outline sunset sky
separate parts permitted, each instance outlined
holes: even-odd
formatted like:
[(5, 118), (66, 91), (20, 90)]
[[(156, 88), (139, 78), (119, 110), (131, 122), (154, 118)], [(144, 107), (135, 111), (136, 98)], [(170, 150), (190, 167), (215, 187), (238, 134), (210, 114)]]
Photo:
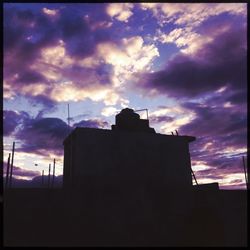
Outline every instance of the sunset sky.
[[(196, 136), (196, 141), (190, 144), (191, 164), (199, 183), (219, 182), (220, 188), (236, 188), (245, 189), (245, 181), (242, 160), (247, 151), (247, 4), (243, 3), (113, 3), (85, 4), (51, 3), (4, 3), (3, 31), (4, 49), (3, 103), (4, 115), (4, 159), (6, 163), (14, 140), (16, 144), (13, 174), (15, 178), (30, 180), (41, 174), (42, 170), (48, 175), (48, 165), (56, 158), (56, 176), (63, 175), (63, 139), (77, 126), (110, 129), (115, 120), (115, 116), (122, 108), (148, 109), (150, 126), (155, 128), (157, 133), (168, 134), (177, 129), (180, 135)], [(68, 126), (68, 103), (70, 107), (70, 126)], [(141, 118), (146, 118), (145, 113), (140, 112)]]

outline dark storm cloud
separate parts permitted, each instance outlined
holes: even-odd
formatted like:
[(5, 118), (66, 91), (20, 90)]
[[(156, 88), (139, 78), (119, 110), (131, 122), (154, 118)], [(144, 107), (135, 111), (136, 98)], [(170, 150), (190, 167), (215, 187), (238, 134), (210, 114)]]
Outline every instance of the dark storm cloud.
[(8, 136), (12, 134), (15, 130), (18, 125), (20, 125), (23, 120), (28, 119), (29, 119), (29, 115), (25, 112), (16, 112), (9, 110), (4, 110), (3, 113), (3, 132), (4, 136)]
[(146, 88), (154, 88), (166, 93), (167, 95), (175, 97), (195, 97), (204, 94), (207, 92), (216, 90), (221, 87), (227, 85), (233, 89), (246, 89), (246, 76), (247, 72), (246, 67), (246, 28), (241, 26), (235, 27), (232, 24), (229, 29), (215, 36), (214, 37), (213, 41), (204, 45), (192, 55), (178, 54), (169, 62), (164, 70), (152, 73), (142, 74), (139, 82), (141, 87)]

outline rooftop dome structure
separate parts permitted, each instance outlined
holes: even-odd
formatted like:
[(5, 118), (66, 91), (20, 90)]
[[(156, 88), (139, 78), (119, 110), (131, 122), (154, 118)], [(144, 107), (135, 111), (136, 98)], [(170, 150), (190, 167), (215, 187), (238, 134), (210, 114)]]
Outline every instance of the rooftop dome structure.
[(140, 119), (140, 115), (136, 113), (133, 109), (127, 108), (123, 109), (122, 109), (120, 113), (116, 115), (115, 119), (116, 123), (115, 125), (112, 125), (112, 130), (121, 130), (141, 132), (155, 133), (155, 132), (154, 128), (150, 128), (149, 125), (149, 120), (147, 119)]

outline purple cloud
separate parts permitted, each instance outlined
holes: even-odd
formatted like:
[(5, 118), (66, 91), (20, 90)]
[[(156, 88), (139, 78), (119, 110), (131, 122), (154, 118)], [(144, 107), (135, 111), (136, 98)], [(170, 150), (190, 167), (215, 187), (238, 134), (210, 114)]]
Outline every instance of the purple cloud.
[(52, 112), (56, 110), (58, 108), (54, 105), (56, 104), (54, 100), (50, 100), (52, 99), (48, 96), (49, 92), (50, 91), (45, 91), (43, 92), (45, 93), (34, 96), (30, 96), (29, 94), (23, 95), (28, 98), (27, 100), (29, 101), (31, 105), (33, 105), (42, 104), (44, 108), (40, 111), (42, 115), (43, 114), (48, 112)]
[[(12, 187), (17, 188), (47, 188), (48, 186), (48, 177), (46, 174), (44, 177), (44, 183), (42, 186), (42, 176), (40, 175), (33, 177), (32, 180), (16, 179), (18, 178), (13, 177), (12, 180)], [(54, 188), (60, 188), (62, 187), (63, 177), (62, 175), (58, 175), (60, 176), (55, 176), (54, 181)], [(4, 184), (5, 182), (5, 177), (4, 179)], [(52, 181), (52, 176), (51, 179)]]
[[(216, 179), (221, 175), (228, 173), (235, 173), (242, 172), (241, 161), (241, 157), (246, 154), (247, 144), (247, 120), (246, 107), (243, 105), (237, 105), (225, 108), (222, 105), (228, 97), (225, 93), (219, 98), (217, 97), (209, 98), (202, 103), (183, 103), (183, 106), (195, 112), (196, 116), (190, 123), (182, 126), (179, 130), (180, 134), (190, 134), (196, 136), (196, 141), (190, 145), (190, 149), (192, 160), (205, 162), (209, 166), (213, 168), (209, 170), (199, 171), (198, 172), (205, 176), (206, 173), (209, 178), (213, 175)], [(245, 148), (245, 152), (241, 150)]]
[[(40, 14), (34, 14), (29, 10), (21, 10), (14, 8), (10, 8), (6, 7), (4, 11), (4, 34), (7, 34), (4, 37), (4, 68), (5, 78), (12, 74), (25, 72), (29, 67), (38, 58), (40, 53), (40, 49), (55, 43), (55, 34), (57, 34), (56, 30), (54, 26), (48, 18), (44, 15)], [(30, 40), (27, 38), (29, 37), (33, 38)]]
[(64, 154), (63, 153), (63, 141), (65, 137), (69, 134), (71, 130), (65, 122), (58, 118), (40, 118), (36, 119), (31, 119), (27, 121), (23, 124), (21, 129), (16, 133), (16, 138), (22, 141), (22, 146), (17, 150), (27, 152), (33, 152), (41, 153), (40, 149), (48, 151), (46, 152), (52, 151), (60, 155)]
[(213, 42), (206, 43), (193, 54), (177, 54), (173, 59), (169, 61), (165, 69), (157, 72), (141, 74), (139, 82), (139, 86), (148, 89), (154, 88), (170, 96), (177, 97), (196, 97), (215, 90), (226, 85), (233, 89), (246, 89), (246, 78), (247, 74), (246, 61), (247, 63), (246, 54), (246, 27), (241, 25), (236, 27), (232, 24), (228, 29), (228, 30), (214, 36)]
[[(58, 18), (56, 19), (51, 18), (42, 11), (36, 11), (19, 9), (5, 5), (4, 14), (4, 32), (7, 36), (4, 36), (4, 49), (8, 52), (15, 50), (23, 56), (21, 59), (28, 58), (37, 58), (42, 48), (53, 45), (60, 39), (64, 41), (66, 44), (67, 51), (70, 55), (83, 58), (92, 54), (94, 51), (97, 44), (102, 41), (106, 41), (111, 39), (110, 32), (107, 28), (100, 27), (93, 30), (91, 27), (100, 20), (94, 20), (91, 16), (93, 15), (102, 18), (102, 22), (106, 21), (111, 21), (110, 17), (105, 12), (105, 3), (97, 6), (91, 5), (92, 11), (88, 12), (89, 19), (84, 19), (84, 12), (80, 11), (79, 7), (68, 4), (66, 8), (62, 8), (59, 10)], [(93, 10), (94, 7), (98, 13), (98, 15)]]
[[(15, 187), (21, 188), (26, 187), (24, 188), (29, 187), (30, 187), (31, 181), (28, 180), (15, 178), (13, 176), (12, 181), (12, 187), (17, 188)], [(6, 179), (4, 176), (4, 184), (6, 180)]]
[[(40, 174), (39, 176), (35, 176), (30, 182), (30, 186), (33, 187), (42, 187), (42, 176)], [(54, 188), (58, 188), (62, 187), (63, 181), (63, 175), (58, 175), (60, 176), (55, 176), (54, 179)], [(48, 175), (44, 175), (44, 185), (43, 187), (47, 187), (48, 185)], [(52, 184), (52, 175), (50, 178), (51, 183), (49, 184)]]
[(151, 115), (150, 118), (150, 122), (153, 123), (169, 122), (173, 121), (174, 119), (173, 117), (167, 116), (162, 116), (164, 115), (159, 116)]
[[(58, 100), (50, 94), (58, 84), (62, 81), (68, 80), (74, 83), (75, 87), (81, 89), (92, 87), (94, 84), (102, 86), (111, 82), (110, 77), (112, 67), (102, 63), (94, 69), (86, 68), (82, 66), (75, 65), (75, 60), (82, 59), (93, 54), (97, 45), (101, 42), (115, 40), (110, 34), (110, 29), (106, 26), (97, 24), (108, 22), (112, 19), (105, 13), (105, 4), (93, 5), (79, 5), (78, 7), (70, 4), (56, 10), (58, 13), (56, 19), (44, 13), (43, 9), (31, 8), (27, 5), (25, 10), (25, 5), (21, 8), (14, 8), (15, 4), (10, 5), (6, 4), (4, 10), (4, 77), (15, 93), (19, 92), (32, 102), (34, 100), (48, 107), (54, 106)], [(65, 52), (65, 57), (71, 57), (72, 61), (67, 67), (61, 68), (60, 64), (56, 65), (51, 65), (43, 61), (41, 52), (52, 46), (58, 46), (59, 41), (64, 44)], [(37, 83), (44, 86), (42, 93), (34, 94)], [(57, 73), (56, 79), (49, 78), (50, 70)], [(92, 11), (86, 11), (89, 7)], [(83, 10), (78, 8), (84, 6)], [(96, 14), (92, 9), (96, 9)]]
[[(198, 136), (222, 136), (223, 134), (230, 133), (244, 132), (247, 126), (246, 112), (247, 111), (243, 109), (240, 113), (236, 108), (236, 111), (233, 107), (229, 108), (225, 108), (218, 103), (214, 103), (210, 106), (202, 104), (194, 103), (189, 102), (182, 105), (186, 108), (188, 108), (196, 113), (196, 118), (189, 123), (181, 127), (180, 130), (181, 133), (189, 133), (193, 134), (194, 133)], [(211, 103), (208, 99), (207, 104)]]
[[(87, 5), (89, 4), (80, 5), (82, 4), (75, 5), (67, 4), (67, 7), (60, 11), (60, 17), (57, 24), (60, 33), (61, 39), (65, 41), (66, 43), (68, 53), (74, 57), (81, 58), (89, 56), (93, 54), (98, 43), (111, 40), (111, 34), (109, 29), (98, 26), (98, 22), (107, 22), (111, 21), (110, 17), (106, 13), (105, 9), (107, 4)], [(87, 9), (91, 8), (91, 11), (85, 12), (79, 10), (83, 7)], [(100, 28), (93, 29), (93, 25)]]
[(97, 128), (103, 128), (108, 126), (109, 125), (108, 122), (96, 119), (90, 119), (88, 120), (83, 120), (74, 124), (73, 127), (82, 127)]
[(65, 122), (58, 118), (44, 118), (39, 115), (35, 118), (29, 117), (22, 121), (19, 128), (14, 135), (16, 139), (20, 140), (22, 144), (17, 150), (23, 152), (29, 152), (41, 154), (48, 154), (49, 152), (53, 152), (59, 155), (63, 155), (63, 141), (72, 130), (77, 127), (85, 127), (100, 128), (107, 127), (108, 123), (99, 119), (93, 119), (83, 120), (79, 122), (75, 123), (70, 128)]
[(29, 115), (25, 112), (23, 111), (19, 113), (9, 110), (4, 110), (3, 113), (3, 134), (6, 136), (8, 136), (12, 134), (15, 130), (18, 125), (20, 125), (22, 121), (29, 118)]
[(239, 104), (246, 103), (247, 101), (247, 94), (245, 90), (241, 90), (243, 91), (237, 91), (233, 92), (230, 96), (227, 96), (229, 97), (225, 100), (228, 101), (234, 104)]
[[(38, 175), (40, 175), (40, 171), (29, 170), (14, 166), (13, 167), (13, 176), (30, 177), (34, 177)], [(4, 170), (4, 176), (6, 173), (7, 169), (7, 165), (5, 162), (4, 167), (5, 165)]]
[(33, 83), (46, 82), (46, 78), (42, 75), (39, 73), (35, 71), (27, 70), (28, 71), (21, 72), (19, 76), (16, 81), (16, 83), (28, 83), (26, 84)]

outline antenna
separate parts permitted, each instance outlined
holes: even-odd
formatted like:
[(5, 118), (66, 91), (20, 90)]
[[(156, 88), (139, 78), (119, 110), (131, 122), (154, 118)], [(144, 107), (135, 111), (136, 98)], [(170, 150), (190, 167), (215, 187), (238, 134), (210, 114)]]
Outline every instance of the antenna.
[(134, 112), (145, 111), (146, 111), (147, 117), (147, 121), (148, 119), (148, 109), (143, 109), (139, 110), (135, 110)]
[(50, 188), (50, 174), (51, 164), (49, 164), (49, 168), (48, 181), (48, 188)]
[(15, 145), (15, 141), (13, 142), (12, 155), (11, 163), (10, 174), (10, 182), (9, 186), (11, 187), (12, 185), (12, 181), (13, 167), (14, 157)]
[(55, 157), (54, 159), (53, 165), (53, 169), (52, 182), (52, 189), (54, 186), (55, 172)]
[(70, 126), (70, 116), (69, 107), (69, 103), (68, 106), (68, 119), (67, 117), (68, 122), (68, 126)]
[(11, 153), (9, 153), (7, 166), (7, 170), (5, 184), (5, 188), (9, 187), (8, 186), (9, 175), (10, 161)]

